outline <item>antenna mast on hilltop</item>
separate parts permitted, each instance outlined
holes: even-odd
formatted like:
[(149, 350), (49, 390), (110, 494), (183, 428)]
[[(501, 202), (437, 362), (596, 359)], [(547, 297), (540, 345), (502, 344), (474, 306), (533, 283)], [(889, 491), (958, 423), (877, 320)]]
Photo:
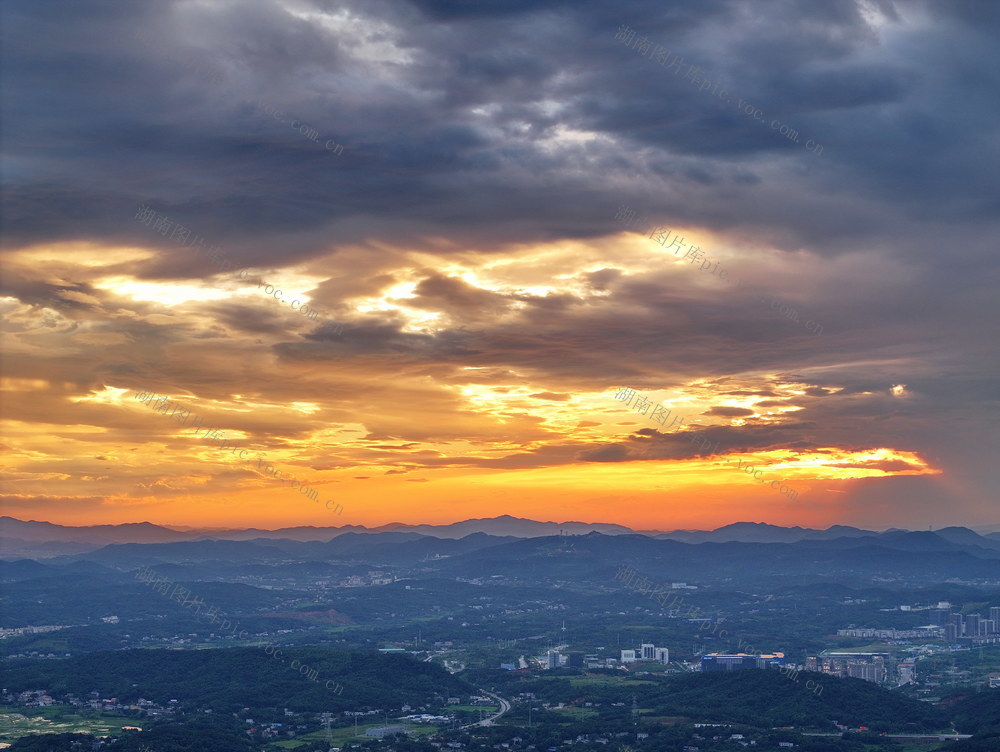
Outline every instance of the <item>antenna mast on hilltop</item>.
[(325, 736), (326, 741), (328, 747), (331, 746), (332, 740), (331, 721), (332, 713), (326, 712), (321, 715), (322, 720), (325, 724), (326, 729)]

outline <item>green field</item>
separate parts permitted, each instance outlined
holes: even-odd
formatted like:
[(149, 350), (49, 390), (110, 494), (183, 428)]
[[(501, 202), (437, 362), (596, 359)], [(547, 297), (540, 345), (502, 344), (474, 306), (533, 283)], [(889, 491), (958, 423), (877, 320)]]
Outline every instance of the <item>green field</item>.
[(632, 680), (625, 676), (589, 675), (584, 677), (569, 677), (569, 681), (574, 688), (579, 687), (617, 685), (621, 685), (627, 681), (629, 686), (634, 685), (651, 685), (657, 683), (649, 680)]
[(597, 711), (585, 708), (569, 707), (563, 708), (552, 708), (548, 709), (549, 712), (556, 713), (568, 716), (575, 720), (579, 720), (592, 717), (595, 717), (599, 715)]
[(458, 710), (470, 712), (474, 712), (481, 710), (491, 714), (496, 712), (499, 710), (499, 706), (494, 706), (486, 705), (482, 706), (468, 705), (451, 705), (445, 707), (445, 710)]
[[(367, 729), (381, 727), (383, 722), (359, 724), (357, 736), (353, 725), (348, 727), (332, 728), (330, 746), (335, 747), (343, 747), (345, 743), (352, 740), (359, 741), (365, 739), (364, 734)], [(293, 739), (276, 742), (270, 744), (288, 749), (294, 749), (308, 742), (321, 741), (326, 741), (326, 729), (301, 735)], [(410, 736), (417, 736), (428, 735), (437, 731), (439, 727), (432, 724), (414, 725), (407, 726), (411, 732)], [(396, 723), (391, 721), (390, 725)]]
[(693, 719), (683, 716), (661, 716), (643, 715), (643, 721), (658, 723), (665, 725), (674, 725), (692, 723)]
[(142, 722), (131, 718), (110, 715), (67, 713), (64, 708), (51, 708), (25, 709), (21, 712), (10, 712), (0, 713), (0, 741), (10, 743), (27, 734), (52, 733), (85, 733), (97, 736), (120, 735), (122, 726), (143, 726)]

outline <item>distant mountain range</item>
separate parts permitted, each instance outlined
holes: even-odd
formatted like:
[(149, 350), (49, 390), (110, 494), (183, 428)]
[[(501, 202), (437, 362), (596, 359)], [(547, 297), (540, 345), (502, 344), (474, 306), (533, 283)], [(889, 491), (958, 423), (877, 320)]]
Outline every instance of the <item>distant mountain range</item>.
[[(614, 582), (615, 573), (624, 563), (657, 581), (693, 583), (699, 587), (756, 588), (839, 584), (857, 588), (897, 580), (924, 583), (1000, 580), (1000, 543), (961, 528), (947, 528), (941, 531), (899, 531), (830, 538), (805, 538), (792, 542), (701, 541), (691, 543), (638, 534), (610, 535), (594, 532), (579, 536), (515, 537), (474, 533), (459, 539), (441, 538), (410, 532), (345, 533), (323, 542), (260, 537), (248, 541), (201, 539), (163, 543), (114, 543), (89, 551), (20, 559), (8, 551), (0, 562), (0, 583), (39, 581), (56, 590), (85, 582), (90, 590), (130, 582), (130, 571), (149, 565), (173, 581), (207, 581), (213, 586), (249, 575), (281, 580), (343, 578), (377, 572), (412, 583), (414, 579), (447, 582), (499, 579), (509, 585), (536, 587), (543, 583), (604, 588)], [(24, 598), (5, 603), (24, 620), (42, 608), (28, 589)], [(71, 587), (64, 597), (77, 596)], [(238, 582), (228, 589), (248, 587)], [(719, 534), (731, 538), (732, 530)]]
[(755, 542), (764, 543), (781, 542), (788, 543), (804, 540), (829, 540), (845, 537), (877, 536), (881, 533), (848, 526), (836, 525), (824, 530), (820, 530), (798, 527), (782, 527), (764, 523), (738, 522), (710, 531), (678, 531), (656, 534), (652, 537), (675, 540), (691, 543), (714, 542)]
[[(577, 522), (544, 522), (504, 515), (493, 518), (472, 519), (445, 525), (391, 523), (373, 528), (355, 525), (332, 527), (298, 526), (274, 530), (252, 529), (192, 529), (178, 530), (146, 522), (75, 527), (37, 521), (25, 521), (7, 516), (0, 517), (0, 558), (46, 558), (90, 552), (111, 544), (150, 544), (221, 541), (281, 540), (303, 542), (328, 542), (342, 535), (366, 535), (405, 534), (406, 540), (417, 540), (423, 537), (456, 540), (479, 534), (504, 539), (527, 539), (562, 535), (579, 536), (595, 532), (609, 536), (638, 535), (693, 544), (706, 543), (794, 543), (802, 541), (830, 541), (848, 538), (878, 538), (909, 532), (901, 530), (879, 532), (836, 524), (824, 530), (797, 527), (786, 527), (754, 522), (738, 522), (712, 530), (638, 531), (616, 524)], [(956, 544), (990, 550), (1000, 550), (1000, 532), (981, 535), (965, 527), (947, 527), (933, 532), (938, 538)]]
[(210, 529), (190, 528), (178, 530), (146, 522), (115, 525), (99, 525), (75, 527), (37, 521), (24, 521), (8, 516), (0, 517), (0, 544), (69, 542), (101, 546), (113, 543), (164, 543), (208, 539), (224, 540), (283, 539), (302, 541), (327, 541), (346, 533), (369, 533), (404, 532), (449, 539), (459, 539), (475, 533), (523, 538), (540, 537), (563, 534), (576, 535), (598, 532), (608, 535), (635, 534), (632, 529), (619, 525), (602, 523), (564, 522), (541, 522), (504, 515), (496, 518), (473, 519), (445, 525), (391, 523), (373, 528), (356, 525), (322, 527), (300, 526), (270, 530), (256, 529)]

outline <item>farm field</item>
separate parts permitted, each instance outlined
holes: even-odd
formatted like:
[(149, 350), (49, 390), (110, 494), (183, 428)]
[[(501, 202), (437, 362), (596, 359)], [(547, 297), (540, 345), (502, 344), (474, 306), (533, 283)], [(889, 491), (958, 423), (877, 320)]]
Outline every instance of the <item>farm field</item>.
[(142, 723), (123, 716), (67, 713), (57, 708), (41, 708), (36, 711), (0, 713), (0, 742), (11, 743), (17, 739), (28, 734), (53, 733), (86, 733), (98, 736), (122, 734), (121, 726), (142, 726)]

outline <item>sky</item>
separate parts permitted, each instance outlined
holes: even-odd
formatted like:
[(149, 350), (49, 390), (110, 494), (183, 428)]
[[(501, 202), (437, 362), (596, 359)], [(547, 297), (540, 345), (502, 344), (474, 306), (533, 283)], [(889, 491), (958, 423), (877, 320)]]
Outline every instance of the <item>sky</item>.
[(0, 505), (5, 515), (75, 525), (131, 522), (240, 527), (447, 522), (506, 514), (540, 520), (610, 522), (640, 529), (712, 528), (741, 520), (816, 527), (845, 524), (876, 529), (999, 524), (997, 474), (1000, 67), (995, 66), (1000, 5), (974, 0), (741, 0), (588, 2), (584, 0), (157, 0), (8, 0), (2, 10), (2, 396)]

